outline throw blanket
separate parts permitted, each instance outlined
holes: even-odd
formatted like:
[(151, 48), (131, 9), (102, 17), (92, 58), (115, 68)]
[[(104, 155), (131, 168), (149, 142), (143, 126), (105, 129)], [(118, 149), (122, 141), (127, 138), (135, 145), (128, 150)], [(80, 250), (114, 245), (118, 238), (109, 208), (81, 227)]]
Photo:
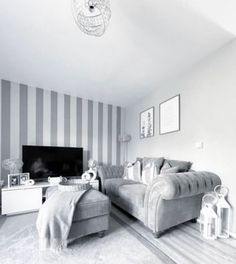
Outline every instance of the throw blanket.
[(39, 246), (41, 250), (48, 249), (52, 249), (57, 251), (67, 247), (67, 240), (70, 230), (73, 218), (75, 207), (86, 191), (80, 191), (76, 192), (68, 191), (63, 192), (58, 190), (56, 190), (45, 202), (41, 207), (38, 216), (36, 224), (39, 236)]

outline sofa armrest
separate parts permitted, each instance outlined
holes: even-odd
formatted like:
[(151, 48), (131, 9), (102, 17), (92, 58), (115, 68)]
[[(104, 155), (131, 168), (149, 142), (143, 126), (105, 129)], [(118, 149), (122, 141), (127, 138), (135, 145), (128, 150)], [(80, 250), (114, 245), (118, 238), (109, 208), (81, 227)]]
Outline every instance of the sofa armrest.
[(117, 178), (122, 178), (122, 177), (124, 173), (124, 167), (122, 166), (99, 166), (98, 171), (98, 177), (100, 178), (101, 182), (101, 189), (103, 193), (105, 191), (104, 187), (104, 183), (106, 179)]
[[(221, 179), (215, 174), (210, 172), (200, 171), (196, 172), (192, 170), (191, 172), (179, 173), (175, 173), (160, 175), (153, 180), (151, 184), (148, 185), (146, 191), (144, 204), (145, 208), (145, 212), (144, 223), (150, 228), (155, 231), (158, 230), (158, 219), (160, 219), (160, 214), (163, 214), (163, 210), (165, 210), (162, 205), (164, 200), (169, 201), (173, 200), (180, 201), (183, 197), (183, 201), (187, 197), (194, 197), (198, 196), (202, 194), (213, 190), (215, 186), (221, 184)], [(174, 205), (177, 202), (173, 202)]]

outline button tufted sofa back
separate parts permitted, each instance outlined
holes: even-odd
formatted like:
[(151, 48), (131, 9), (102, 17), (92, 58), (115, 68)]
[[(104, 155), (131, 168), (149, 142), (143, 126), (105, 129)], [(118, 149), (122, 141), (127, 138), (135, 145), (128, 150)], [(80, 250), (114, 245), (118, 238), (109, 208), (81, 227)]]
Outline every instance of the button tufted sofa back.
[(163, 199), (168, 200), (186, 197), (197, 195), (203, 193), (209, 192), (213, 190), (215, 186), (221, 184), (220, 178), (216, 174), (209, 172), (201, 171), (196, 172), (188, 172), (182, 173), (168, 174), (158, 177), (157, 182), (162, 183), (161, 185), (164, 187), (161, 193)]
[(101, 181), (102, 190), (104, 187), (104, 183), (105, 179), (118, 178), (122, 178), (122, 177), (124, 173), (124, 167), (122, 166), (100, 166), (98, 169), (98, 176), (100, 177)]

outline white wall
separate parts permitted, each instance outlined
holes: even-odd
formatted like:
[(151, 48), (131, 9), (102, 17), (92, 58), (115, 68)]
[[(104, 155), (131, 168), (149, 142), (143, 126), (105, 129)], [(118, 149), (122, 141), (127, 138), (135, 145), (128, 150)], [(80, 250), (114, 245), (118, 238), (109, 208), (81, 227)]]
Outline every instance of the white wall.
[[(214, 172), (218, 174), (226, 185), (230, 188), (230, 194), (229, 199), (233, 207), (236, 207), (236, 99), (236, 43), (235, 41), (196, 65), (190, 70), (175, 80), (161, 87), (157, 87), (156, 91), (134, 105), (127, 107), (126, 112), (126, 132), (132, 134), (132, 140), (129, 145), (129, 160), (132, 161), (138, 156), (165, 156), (173, 159), (188, 160), (193, 161), (193, 169), (200, 170), (206, 170)], [(181, 131), (170, 134), (159, 135), (159, 103), (177, 94), (180, 94), (181, 106)], [(155, 106), (155, 133), (154, 137), (145, 139), (139, 139), (139, 113), (147, 108)], [(203, 141), (204, 145), (204, 149), (195, 149), (195, 142), (199, 141)], [(231, 231), (236, 233), (236, 212), (234, 212), (234, 218)]]

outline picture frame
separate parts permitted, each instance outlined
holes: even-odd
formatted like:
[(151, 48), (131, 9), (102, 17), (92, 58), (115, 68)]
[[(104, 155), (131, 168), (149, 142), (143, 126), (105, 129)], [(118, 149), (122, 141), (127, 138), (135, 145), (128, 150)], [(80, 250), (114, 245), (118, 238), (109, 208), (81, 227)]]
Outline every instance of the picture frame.
[(159, 104), (159, 134), (162, 135), (175, 132), (180, 131), (180, 96), (179, 94), (175, 96), (174, 96)]
[(16, 173), (18, 174), (8, 174), (8, 187), (14, 187), (20, 185), (20, 173)]
[(20, 173), (20, 185), (25, 185), (30, 178), (30, 174), (28, 173)]
[(140, 132), (140, 139), (148, 138), (149, 137), (153, 137), (154, 135), (154, 106), (145, 110), (140, 113), (140, 122), (139, 126)]

